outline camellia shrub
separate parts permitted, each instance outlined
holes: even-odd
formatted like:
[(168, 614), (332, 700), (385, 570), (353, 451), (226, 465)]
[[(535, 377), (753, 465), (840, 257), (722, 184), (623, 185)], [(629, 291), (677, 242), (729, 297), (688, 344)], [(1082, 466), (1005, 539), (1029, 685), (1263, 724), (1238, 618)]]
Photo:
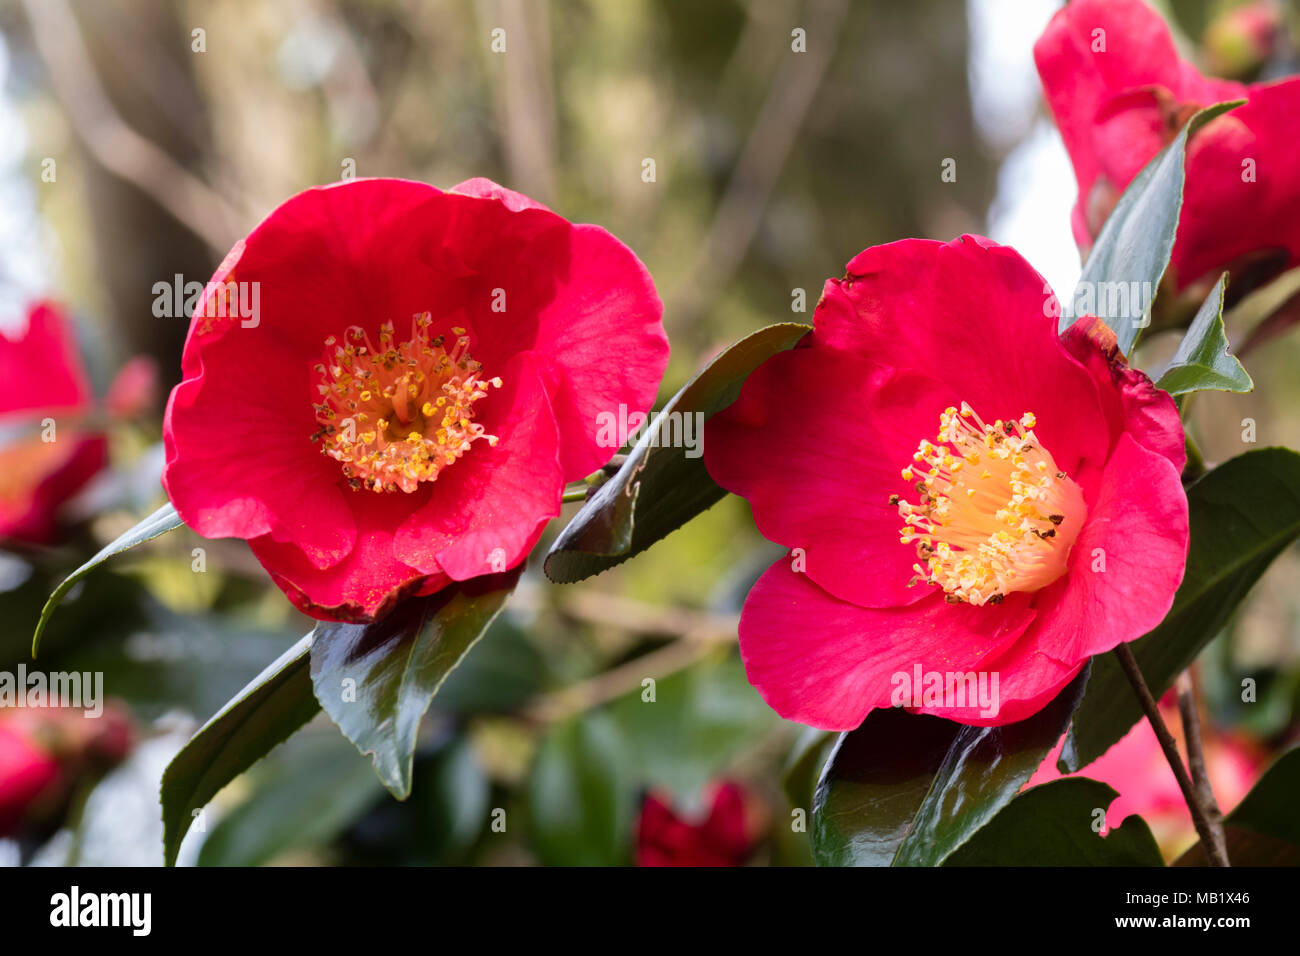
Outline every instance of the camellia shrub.
[[(1241, 357), (1300, 316), (1284, 285), (1300, 262), (1300, 77), (1247, 77), (1276, 21), (1241, 13), (1215, 26), (1216, 50), (1243, 79), (1213, 79), (1182, 58), (1161, 15), (1140, 0), (1075, 0), (1057, 13), (1032, 48), (1044, 95), (1078, 181), (1069, 224), (1084, 260), (1076, 289), (1053, 289), (1022, 250), (979, 236), (856, 238), (842, 273), (827, 278), (808, 322), (774, 322), (721, 349), (653, 414), (670, 359), (663, 305), (646, 265), (618, 238), (481, 177), (447, 189), (404, 179), (354, 178), (293, 194), (235, 244), (195, 300), (161, 430), (163, 504), (65, 577), (33, 620), (33, 652), (122, 554), (185, 525), (208, 547), (235, 538), (266, 598), (307, 615), (302, 640), (273, 641), (262, 671), (185, 738), (161, 778), (165, 862), (221, 791), (314, 721), (331, 728), (311, 766), (338, 791), (312, 821), (330, 840), (362, 842), (378, 828), (346, 828), (364, 810), (426, 792), (439, 815), (416, 825), (436, 861), (462, 861), (483, 832), (503, 833), (519, 797), (530, 858), (547, 864), (733, 865), (806, 858), (825, 865), (1216, 865), (1300, 862), (1294, 811), (1300, 759), (1280, 721), (1269, 748), (1206, 719), (1207, 649), (1263, 574), (1300, 536), (1300, 453), (1275, 446), (1208, 461), (1187, 421), (1192, 402), (1255, 388)], [(108, 422), (127, 418), (148, 378), (138, 369), (97, 403), (58, 309), (35, 305), (24, 337), (0, 340), (0, 411), (23, 438), (0, 451), (0, 533), (32, 544), (59, 544), (57, 514), (106, 466)], [(624, 597), (578, 584), (639, 556), (731, 494), (769, 547), (731, 569), (732, 602), (718, 614), (657, 607), (645, 583)], [(12, 831), (64, 799), (68, 764), (27, 729), (0, 722), (0, 830)], [(636, 617), (647, 645), (599, 638), (541, 655), (524, 634), (560, 589), (599, 623)], [(783, 778), (754, 781), (752, 727), (780, 727)], [(228, 830), (206, 835), (201, 862), (224, 862), (240, 848)], [(57, 445), (35, 436), (50, 415), (70, 421)], [(490, 750), (500, 770), (489, 783), (475, 761)], [(255, 798), (226, 818), (254, 817)]]

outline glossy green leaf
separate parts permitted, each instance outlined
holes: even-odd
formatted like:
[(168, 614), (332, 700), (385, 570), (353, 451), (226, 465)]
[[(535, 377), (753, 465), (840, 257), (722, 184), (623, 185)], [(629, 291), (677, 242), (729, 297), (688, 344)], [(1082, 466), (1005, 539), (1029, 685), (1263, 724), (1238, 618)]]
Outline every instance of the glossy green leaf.
[[(72, 659), (95, 647), (110, 645), (120, 646), (142, 631), (152, 632), (153, 625), (148, 612), (153, 599), (137, 577), (109, 565), (83, 579), (65, 596), (56, 614), (51, 615), (41, 634), (40, 650), (43, 667), (47, 670), (100, 670), (100, 667), (73, 667)], [(13, 626), (0, 627), (0, 671), (13, 669), (18, 663), (31, 661), (31, 623), (39, 618), (42, 608), (62, 576), (54, 577), (46, 567), (37, 564), (26, 579), (0, 594), (0, 621), (11, 622)], [(238, 690), (252, 673), (269, 658), (265, 654), (251, 667), (244, 667), (237, 681), (227, 691)], [(211, 713), (231, 695), (227, 693), (204, 709), (194, 712)], [(275, 653), (284, 646), (283, 640)]]
[(595, 711), (555, 727), (542, 742), (533, 765), (527, 786), (531, 841), (543, 866), (616, 866), (628, 863), (633, 840), (632, 823), (635, 810), (635, 785), (626, 746), (615, 723), (603, 712)]
[(1253, 382), (1236, 357), (1230, 354), (1222, 314), (1228, 274), (1224, 273), (1198, 311), (1169, 364), (1157, 382), (1158, 387), (1175, 395), (1206, 389), (1236, 392), (1247, 392), (1253, 390)]
[(825, 766), (814, 797), (812, 835), (815, 862), (823, 866), (890, 866), (962, 726), (953, 722), (926, 716), (915, 716), (898, 709), (878, 709), (870, 713), (858, 730), (841, 734)]
[(219, 821), (205, 839), (199, 853), (198, 866), (259, 866), (273, 861), (286, 852), (310, 849), (328, 844), (385, 793), (367, 761), (331, 727), (323, 734), (303, 733), (257, 767), (251, 775), (255, 782), (247, 799)]
[(91, 571), (110, 558), (177, 528), (183, 524), (174, 507), (168, 503), (127, 531), (102, 549), (63, 580), (50, 596), (41, 612), (32, 640), (32, 656), (37, 654), (42, 634), (50, 617), (68, 591)]
[[(1153, 631), (1129, 645), (1152, 692), (1158, 699), (1217, 633), (1274, 559), (1300, 536), (1300, 454), (1287, 449), (1269, 448), (1245, 453), (1210, 471), (1188, 489), (1191, 541), (1185, 576), (1168, 615)], [(1064, 772), (1073, 772), (1097, 759), (1143, 716), (1128, 682), (1111, 653), (1095, 657), (1092, 676), (1072, 726), (1059, 765)]]
[(1082, 696), (1088, 677), (1087, 667), (1054, 700), (1033, 716), (1015, 723), (993, 727), (961, 727), (894, 858), (895, 866), (937, 866), (969, 840), (1013, 799), (1038, 768), (1065, 731)]
[(272, 663), (197, 732), (169, 764), (162, 778), (161, 797), (164, 828), (164, 863), (173, 865), (183, 837), (197, 814), (222, 788), (312, 718), (321, 709), (313, 695), (309, 671), (310, 634)]
[[(1300, 746), (1286, 752), (1273, 763), (1237, 807), (1224, 819), (1229, 862), (1234, 866), (1300, 866), (1300, 815), (1296, 811), (1296, 800), (1300, 790)], [(1205, 866), (1207, 861), (1202, 843), (1198, 842), (1176, 861), (1176, 865)]]
[(310, 674), (316, 697), (327, 713), (363, 754), (373, 755), (375, 772), (393, 795), (402, 800), (410, 793), (413, 756), (420, 722), (438, 689), (503, 607), (518, 577), (517, 572), (480, 578), (449, 587), (433, 595), (405, 601), (386, 617), (372, 625), (320, 623), (313, 632)]
[[(569, 583), (587, 578), (627, 560), (647, 548), (720, 500), (726, 494), (710, 477), (702, 459), (702, 430), (696, 430), (696, 421), (704, 421), (736, 400), (746, 377), (771, 356), (791, 348), (811, 329), (806, 325), (783, 323), (766, 327), (738, 341), (715, 358), (670, 400), (651, 426), (647, 427), (617, 473), (601, 485), (559, 536), (546, 557), (545, 572), (552, 581)], [(672, 447), (674, 436), (694, 437), (693, 448)], [(684, 430), (688, 419), (691, 431)]]
[(873, 711), (859, 729), (845, 734), (827, 763), (814, 798), (813, 850), (820, 865), (873, 865), (938, 866), (1014, 798), (1064, 732), (1087, 678), (1084, 672), (1043, 709), (1024, 721), (996, 727), (974, 727), (890, 709)]
[(1103, 838), (1094, 828), (1118, 793), (1106, 784), (1088, 778), (1078, 777), (1051, 781), (1020, 794), (944, 863), (948, 866), (1163, 866), (1163, 859), (1150, 829), (1140, 817), (1132, 814)]
[[(1209, 121), (1245, 101), (1212, 105), (1194, 114), (1170, 144), (1146, 164), (1127, 187), (1104, 224), (1088, 256), (1070, 304), (1063, 304), (1059, 325), (1062, 332), (1085, 312), (1099, 316), (1114, 330), (1122, 352), (1127, 356), (1150, 321), (1154, 294), (1169, 263), (1182, 205), (1185, 148), (1189, 136)], [(1136, 283), (1140, 302), (1134, 303), (1131, 296)], [(1122, 301), (1120, 308), (1108, 307)]]

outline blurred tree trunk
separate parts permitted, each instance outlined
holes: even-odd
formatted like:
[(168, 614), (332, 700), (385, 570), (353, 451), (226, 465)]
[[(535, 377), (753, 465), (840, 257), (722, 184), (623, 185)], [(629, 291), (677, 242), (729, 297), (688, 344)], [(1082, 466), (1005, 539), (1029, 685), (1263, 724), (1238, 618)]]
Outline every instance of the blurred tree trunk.
[[(87, 167), (86, 192), (98, 273), (102, 281), (110, 328), (118, 334), (122, 355), (144, 353), (156, 357), (166, 386), (180, 379), (179, 359), (188, 324), (184, 317), (160, 318), (153, 316), (154, 284), (182, 274), (186, 281), (206, 282), (221, 259), (201, 237), (161, 206), (151, 194), (104, 167), (76, 131)], [(166, 153), (179, 165), (199, 175), (212, 143), (205, 104), (196, 84), (192, 57), (207, 54), (191, 53), (190, 25), (180, 21), (178, 6), (165, 0), (82, 0), (71, 5), (91, 59), (90, 66), (123, 122)]]

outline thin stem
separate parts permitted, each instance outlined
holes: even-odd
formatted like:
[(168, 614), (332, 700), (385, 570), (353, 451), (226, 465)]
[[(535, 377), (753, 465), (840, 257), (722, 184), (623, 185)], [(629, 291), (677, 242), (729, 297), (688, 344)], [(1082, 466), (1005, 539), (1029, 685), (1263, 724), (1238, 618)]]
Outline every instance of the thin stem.
[(589, 488), (586, 486), (581, 487), (565, 491), (562, 496), (562, 503), (585, 502)]
[(1214, 833), (1205, 808), (1202, 804), (1180, 756), (1174, 739), (1160, 715), (1157, 703), (1148, 687), (1136, 661), (1127, 645), (1122, 643), (1115, 648), (1114, 652), (1142, 707), (1174, 774), (1192, 817), (1195, 827), (1205, 849), (1211, 865), (1225, 867), (1229, 865), (1226, 855), (1214, 841)]
[(1179, 676), (1176, 684), (1181, 718), (1188, 757), (1188, 765), (1198, 798), (1205, 812), (1212, 834), (1212, 841), (1217, 852), (1226, 862), (1227, 852), (1222, 813), (1216, 802), (1209, 778), (1204, 753), (1197, 702), (1196, 688), (1190, 671), (1186, 671)]

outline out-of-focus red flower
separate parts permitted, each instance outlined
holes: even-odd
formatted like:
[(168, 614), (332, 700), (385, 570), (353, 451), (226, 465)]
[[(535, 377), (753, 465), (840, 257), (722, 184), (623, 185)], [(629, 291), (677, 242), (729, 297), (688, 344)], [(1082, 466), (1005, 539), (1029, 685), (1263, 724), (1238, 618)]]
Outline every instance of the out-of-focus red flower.
[(166, 491), (185, 523), (206, 537), (244, 537), (275, 582), (301, 610), (320, 619), (367, 621), (383, 615), (402, 595), (431, 593), (451, 583), (516, 567), (527, 556), (549, 519), (559, 514), (563, 485), (593, 472), (617, 450), (600, 444), (599, 415), (648, 409), (667, 363), (668, 345), (660, 320), (662, 307), (648, 273), (633, 253), (602, 228), (570, 222), (523, 196), (479, 178), (445, 192), (420, 182), (361, 179), (305, 191), (285, 202), (230, 252), (198, 304), (182, 357), (184, 379), (171, 394), (164, 425)]
[(11, 338), (0, 332), (0, 537), (45, 544), (54, 537), (59, 506), (88, 482), (106, 463), (106, 441), (81, 421), (92, 408), (92, 393), (67, 319), (55, 305), (41, 302), (28, 312), (26, 329)]
[(1230, 269), (1237, 289), (1260, 284), (1300, 260), (1300, 183), (1294, 173), (1300, 166), (1300, 137), (1295, 136), (1295, 117), (1300, 114), (1300, 78), (1249, 85), (1206, 77), (1178, 56), (1166, 24), (1141, 0), (1074, 0), (1056, 14), (1035, 46), (1035, 58), (1048, 102), (1074, 166), (1079, 192), (1073, 215), (1074, 236), (1083, 250), (1092, 244), (1121, 193), (1143, 166), (1174, 138), (1189, 117), (1203, 105), (1246, 98), (1249, 102), (1203, 126), (1188, 143), (1184, 199), (1171, 264), (1173, 284), (1178, 291)]
[(17, 830), (42, 797), (51, 791), (59, 777), (59, 764), (50, 754), (38, 746), (17, 728), (0, 723), (0, 837), (9, 836)]
[[(1198, 839), (1186, 802), (1149, 722), (1143, 718), (1122, 739), (1091, 764), (1079, 770), (1079, 775), (1105, 782), (1120, 794), (1107, 809), (1107, 830), (1118, 827), (1128, 815), (1139, 814), (1148, 823), (1167, 858), (1174, 859)], [(1263, 769), (1264, 761), (1260, 747), (1241, 735), (1217, 733), (1208, 727), (1201, 728), (1206, 768), (1220, 810), (1226, 815), (1243, 799)], [(1035, 786), (1062, 777), (1055, 765), (1065, 739), (1061, 740), (1025, 787)], [(1178, 743), (1180, 754), (1186, 753), (1177, 706), (1170, 700), (1161, 704), (1161, 715)]]
[(129, 419), (138, 416), (147, 410), (158, 399), (159, 377), (157, 363), (149, 356), (136, 356), (124, 363), (109, 387), (104, 400), (106, 410), (112, 418)]
[(124, 760), (134, 743), (134, 730), (128, 712), (119, 705), (109, 702), (98, 717), (88, 717), (82, 709), (66, 707), (0, 709), (0, 836), (11, 835), (28, 824), (42, 822), (61, 812), (75, 783), (87, 775), (97, 776)]
[(706, 423), (704, 460), (715, 482), (748, 500), (760, 532), (793, 551), (773, 564), (749, 591), (738, 627), (748, 679), (781, 716), (826, 730), (853, 730), (873, 708), (900, 706), (974, 725), (1010, 724), (1039, 711), (1095, 655), (1142, 636), (1165, 617), (1183, 575), (1188, 545), (1188, 505), (1180, 479), (1186, 447), (1175, 403), (1119, 353), (1113, 332), (1090, 316), (1057, 335), (1058, 303), (1043, 279), (1015, 250), (972, 235), (947, 243), (909, 239), (867, 249), (847, 264), (845, 277), (827, 281), (810, 334), (795, 348), (770, 358), (747, 379), (736, 402)]
[(678, 815), (669, 801), (652, 793), (645, 797), (637, 827), (637, 861), (639, 866), (674, 866), (731, 867), (743, 865), (754, 849), (754, 841), (748, 820), (745, 793), (735, 782), (723, 782), (715, 787), (707, 816), (695, 821), (685, 820)]

